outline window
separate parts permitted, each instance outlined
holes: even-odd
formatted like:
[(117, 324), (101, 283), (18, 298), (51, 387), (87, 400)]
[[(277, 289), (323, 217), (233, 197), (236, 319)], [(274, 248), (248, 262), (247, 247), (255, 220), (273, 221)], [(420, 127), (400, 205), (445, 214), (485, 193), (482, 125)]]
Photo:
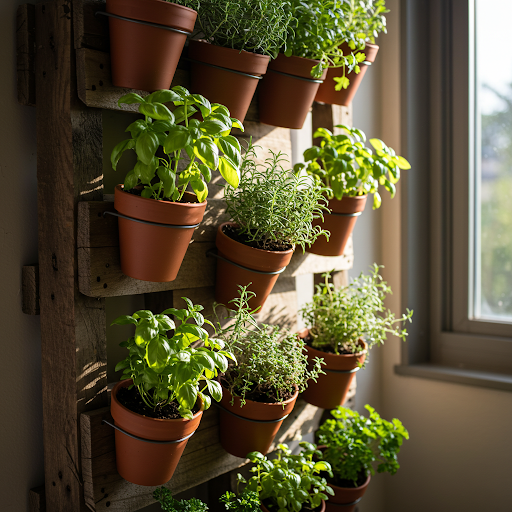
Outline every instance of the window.
[(397, 372), (508, 389), (512, 390), (512, 55), (506, 51), (512, 3), (508, 0), (432, 0), (428, 2), (405, 0), (402, 4), (402, 111), (403, 153), (414, 162), (413, 169), (404, 179), (402, 211), (403, 303), (416, 311), (401, 366), (397, 367)]

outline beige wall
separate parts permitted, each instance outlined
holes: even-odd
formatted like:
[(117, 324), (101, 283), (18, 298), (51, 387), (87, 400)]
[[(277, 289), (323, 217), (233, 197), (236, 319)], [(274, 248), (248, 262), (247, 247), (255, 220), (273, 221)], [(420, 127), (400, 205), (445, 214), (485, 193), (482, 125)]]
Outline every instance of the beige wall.
[(16, 9), (21, 0), (1, 0), (0, 5), (0, 61), (2, 71), (0, 75), (0, 100), (2, 115), (0, 126), (0, 291), (0, 310), (2, 321), (1, 350), (2, 391), (0, 398), (0, 508), (3, 512), (22, 512), (28, 509), (28, 489), (43, 484), (43, 472), (42, 424), (39, 317), (24, 315), (21, 310), (21, 266), (37, 262), (36, 152), (35, 109), (18, 105), (16, 93), (15, 27)]
[[(378, 484), (377, 489), (361, 503), (360, 512), (460, 512), (507, 512), (512, 510), (511, 468), (512, 452), (512, 393), (395, 375), (393, 366), (400, 363), (400, 341), (392, 340), (380, 349), (381, 369), (379, 386), (382, 400), (380, 413), (388, 419), (399, 417), (409, 431), (411, 439), (405, 443), (399, 458), (401, 468), (395, 476), (377, 475), (370, 486)], [(399, 54), (400, 50), (399, 25), (399, 0), (387, 0), (386, 4), (392, 10), (388, 17), (389, 34), (378, 39), (381, 47), (378, 57), (379, 63), (370, 71), (378, 71), (379, 76), (372, 84), (372, 91), (364, 91), (354, 106), (354, 120), (365, 99), (363, 96), (369, 94), (379, 110), (380, 125), (374, 125), (375, 133), (399, 152), (400, 112)], [(381, 234), (380, 252), (375, 252), (385, 266), (384, 275), (395, 292), (388, 305), (398, 313), (400, 308), (400, 205), (398, 197), (394, 202), (384, 200), (378, 227)], [(364, 389), (366, 375), (363, 371), (359, 377), (360, 386)], [(374, 94), (380, 95), (380, 100), (375, 103)], [(364, 405), (358, 396), (358, 409)]]

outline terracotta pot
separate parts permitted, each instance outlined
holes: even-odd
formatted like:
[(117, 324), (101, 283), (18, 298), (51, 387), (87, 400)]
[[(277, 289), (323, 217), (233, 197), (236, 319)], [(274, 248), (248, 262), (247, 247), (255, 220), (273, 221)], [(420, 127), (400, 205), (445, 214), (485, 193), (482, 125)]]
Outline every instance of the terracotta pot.
[[(307, 388), (301, 395), (304, 400), (309, 403), (318, 407), (326, 409), (333, 409), (344, 403), (352, 381), (355, 375), (355, 369), (364, 362), (367, 350), (367, 346), (365, 342), (361, 340), (360, 342), (362, 349), (358, 354), (341, 354), (339, 355), (327, 353), (306, 345), (308, 360), (312, 361), (315, 357), (324, 358), (326, 365), (321, 368), (327, 373), (318, 377), (317, 382), (310, 380)], [(306, 329), (299, 333), (300, 338), (305, 338), (308, 334), (310, 330)]]
[[(233, 406), (231, 404), (232, 395), (227, 389), (223, 388), (223, 394), (221, 406), (228, 410), (220, 409), (220, 443), (227, 452), (238, 457), (245, 458), (251, 451), (258, 451), (264, 454), (268, 453), (271, 445), (283, 421), (275, 421), (291, 413), (293, 409), (298, 396), (298, 389), (290, 399), (280, 403), (265, 403), (247, 400), (244, 406), (240, 407), (241, 399), (235, 396)], [(268, 423), (261, 420), (269, 421)]]
[(185, 43), (188, 32), (192, 32), (198, 13), (192, 9), (161, 0), (106, 0), (106, 12), (127, 18), (162, 25), (183, 31), (184, 33), (172, 31), (161, 28), (109, 17), (110, 44), (112, 83), (116, 86), (151, 91), (169, 88)]
[(266, 72), (270, 57), (249, 52), (216, 46), (205, 41), (191, 40), (188, 55), (191, 60), (191, 92), (203, 95), (212, 103), (220, 103), (229, 109), (231, 116), (243, 122), (259, 81), (255, 76), (262, 76)]
[[(171, 479), (188, 440), (170, 444), (156, 444), (135, 439), (115, 430), (116, 459), (117, 469), (121, 477), (128, 481), (139, 485), (152, 486), (162, 485)], [(168, 441), (177, 440), (192, 434), (198, 428), (202, 415), (202, 410), (195, 414), (191, 420), (183, 419), (170, 420), (150, 418), (131, 411), (118, 402), (116, 395), (120, 387), (127, 387), (132, 383), (131, 378), (117, 383), (111, 394), (111, 412), (115, 425), (138, 437), (155, 441)]]
[[(326, 508), (326, 501), (322, 500), (322, 503), (319, 510), (317, 511), (315, 508), (315, 512), (325, 512)], [(269, 509), (262, 503), (261, 502), (260, 507), (263, 512), (269, 512)], [(312, 512), (311, 509), (305, 509), (304, 506), (301, 510), (301, 512)], [(273, 511), (275, 510), (274, 508)]]
[(346, 245), (356, 223), (358, 215), (353, 215), (364, 211), (367, 199), (367, 195), (364, 196), (350, 197), (344, 196), (342, 200), (332, 199), (328, 201), (328, 206), (332, 212), (331, 214), (324, 213), (324, 221), (316, 218), (313, 222), (313, 226), (319, 225), (331, 233), (328, 241), (325, 237), (318, 237), (312, 246), (305, 251), (324, 256), (339, 256), (343, 254)]
[(288, 57), (280, 53), (277, 58), (270, 62), (267, 73), (261, 81), (259, 88), (259, 108), (260, 122), (275, 126), (297, 129), (302, 128), (306, 117), (311, 107), (320, 84), (327, 74), (327, 69), (323, 74), (321, 80), (314, 79), (311, 75), (311, 70), (319, 61), (294, 56)]
[[(156, 282), (164, 282), (173, 281), (176, 277), (192, 236), (194, 228), (171, 228), (164, 225), (192, 225), (202, 221), (207, 202), (178, 203), (144, 198), (123, 191), (123, 185), (117, 185), (115, 189), (115, 197), (114, 206), (117, 212), (132, 218), (155, 223), (163, 225), (152, 225), (122, 218), (118, 218), (121, 266), (122, 272), (127, 276), (141, 280)], [(186, 192), (184, 197), (188, 197), (190, 201), (196, 200), (196, 195)]]
[[(348, 87), (339, 91), (334, 90), (336, 83), (333, 78), (343, 76), (343, 72), (342, 68), (329, 68), (326, 79), (320, 86), (316, 95), (315, 101), (329, 104), (333, 104), (347, 106), (351, 103), (357, 91), (368, 68), (374, 61), (380, 46), (369, 43), (366, 43), (366, 48), (361, 52), (365, 53), (366, 58), (364, 62), (360, 63), (360, 73), (351, 72), (346, 75), (350, 82)], [(350, 51), (349, 47), (344, 43), (342, 47), (344, 54)]]
[(339, 487), (332, 484), (329, 484), (332, 488), (334, 492), (334, 496), (329, 496), (329, 499), (326, 503), (326, 512), (354, 512), (357, 506), (356, 502), (363, 496), (366, 491), (371, 479), (370, 474), (364, 484), (356, 488), (351, 488)]
[[(215, 300), (229, 307), (229, 301), (239, 296), (239, 285), (245, 286), (252, 282), (248, 289), (257, 294), (249, 302), (249, 306), (253, 309), (264, 304), (280, 274), (266, 274), (257, 272), (275, 272), (287, 266), (291, 260), (293, 249), (285, 251), (268, 251), (250, 247), (236, 241), (224, 234), (223, 227), (229, 225), (236, 226), (236, 224), (229, 222), (220, 225), (217, 231), (216, 244), (218, 251), (218, 255), (236, 264), (236, 266), (222, 259), (217, 259), (217, 267), (215, 293)], [(246, 268), (241, 268), (237, 264)]]

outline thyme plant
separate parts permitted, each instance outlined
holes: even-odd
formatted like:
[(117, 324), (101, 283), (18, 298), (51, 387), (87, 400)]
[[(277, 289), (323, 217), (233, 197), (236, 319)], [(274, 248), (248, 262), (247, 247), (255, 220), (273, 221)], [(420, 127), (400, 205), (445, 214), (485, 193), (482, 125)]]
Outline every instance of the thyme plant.
[(205, 39), (219, 46), (276, 57), (281, 47), (286, 44), (287, 29), (292, 16), (289, 10), (284, 7), (288, 4), (288, 0), (184, 0), (177, 3), (184, 3), (198, 12), (198, 22)]
[(345, 487), (350, 484), (356, 487), (364, 482), (369, 473), (373, 475), (375, 472), (374, 465), (377, 464), (377, 473), (389, 472), (393, 476), (399, 468), (397, 457), (404, 440), (409, 438), (408, 432), (399, 420), (395, 418), (391, 422), (384, 420), (371, 406), (365, 405), (369, 413), (368, 419), (357, 412), (340, 406), (330, 412), (334, 419), (327, 419), (319, 428), (317, 432), (319, 444), (327, 446), (322, 455), (322, 459), (331, 465), (334, 476), (333, 484)]
[(318, 375), (324, 373), (321, 369), (323, 359), (316, 358), (308, 368), (308, 359), (304, 349), (304, 341), (294, 334), (280, 328), (276, 325), (258, 325), (247, 303), (255, 293), (247, 291), (248, 286), (240, 287), (240, 296), (232, 300), (235, 308), (231, 310), (233, 322), (230, 326), (219, 332), (218, 337), (224, 341), (228, 350), (233, 353), (238, 366), (231, 365), (224, 375), (223, 382), (233, 396), (232, 405), (235, 396), (240, 397), (242, 407), (249, 396), (263, 396), (267, 402), (282, 402), (289, 397), (282, 395), (294, 393), (296, 386), (300, 392), (305, 390), (309, 379), (317, 380)]
[(250, 452), (247, 457), (253, 464), (250, 470), (253, 475), (247, 481), (239, 473), (237, 477), (239, 482), (247, 484), (245, 489), (258, 492), (261, 501), (268, 501), (267, 507), (272, 512), (299, 512), (304, 506), (313, 509), (321, 505), (322, 500), (328, 500), (327, 494), (334, 495), (333, 491), (321, 473), (326, 472), (332, 477), (331, 467), (328, 462), (320, 460), (314, 461), (313, 456), (320, 456), (320, 452), (314, 444), (301, 441), (300, 445), (302, 450), (299, 454), (293, 455), (287, 445), (283, 444), (278, 445), (277, 457), (271, 460), (257, 452)]
[(240, 182), (237, 189), (228, 185), (225, 190), (226, 210), (238, 227), (239, 234), (244, 235), (248, 241), (255, 243), (257, 248), (269, 250), (277, 244), (282, 244), (282, 251), (300, 245), (304, 251), (306, 245), (311, 245), (320, 235), (328, 237), (328, 232), (317, 226), (312, 226), (313, 219), (323, 218), (322, 212), (328, 211), (325, 205), (324, 189), (319, 183), (315, 183), (306, 176), (300, 176), (282, 167), (285, 160), (282, 154), (270, 151), (271, 156), (267, 158), (264, 165), (258, 165), (254, 160), (256, 156), (253, 145), (249, 142), (249, 146), (243, 158), (240, 169)]
[(368, 345), (368, 352), (375, 344), (383, 344), (388, 335), (396, 336), (405, 341), (407, 334), (406, 328), (401, 329), (399, 325), (411, 320), (413, 312), (407, 308), (407, 313), (397, 319), (392, 312), (384, 307), (384, 301), (391, 289), (379, 274), (379, 266), (374, 264), (369, 275), (361, 274), (347, 286), (336, 289), (330, 280), (330, 272), (323, 274), (324, 282), (316, 286), (316, 291), (311, 302), (307, 303), (300, 312), (309, 329), (312, 347), (337, 354), (355, 354), (361, 351), (359, 340), (364, 339)]
[(380, 139), (369, 139), (375, 151), (365, 146), (366, 138), (365, 133), (356, 128), (350, 128), (344, 125), (336, 125), (336, 128), (341, 128), (343, 133), (335, 135), (329, 130), (322, 128), (316, 130), (314, 138), (320, 138), (320, 146), (313, 146), (304, 151), (303, 155), (306, 164), (299, 163), (294, 166), (294, 171), (298, 173), (303, 170), (328, 190), (328, 196), (341, 200), (343, 196), (353, 197), (368, 194), (373, 194), (373, 209), (379, 209), (382, 200), (379, 191), (379, 185), (383, 186), (393, 198), (396, 191), (396, 185), (400, 178), (400, 170), (406, 170), (411, 168), (409, 162), (403, 157), (398, 155)]
[(261, 512), (259, 495), (256, 491), (252, 491), (245, 489), (243, 492), (237, 495), (235, 493), (228, 491), (218, 499), (219, 501), (225, 504), (226, 510), (232, 512)]
[(160, 503), (161, 507), (164, 512), (208, 512), (208, 505), (197, 498), (193, 498), (180, 500), (173, 498), (170, 490), (164, 487), (160, 487), (154, 490), (153, 495), (154, 499)]

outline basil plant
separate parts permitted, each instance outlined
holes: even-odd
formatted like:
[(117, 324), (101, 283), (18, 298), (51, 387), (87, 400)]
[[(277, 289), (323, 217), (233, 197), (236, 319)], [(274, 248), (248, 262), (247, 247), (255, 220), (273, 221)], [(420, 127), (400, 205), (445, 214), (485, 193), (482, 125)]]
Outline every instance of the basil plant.
[[(132, 379), (134, 384), (129, 387), (137, 386), (139, 392), (146, 405), (154, 409), (160, 408), (175, 400), (179, 403), (179, 415), (190, 420), (193, 416), (192, 410), (199, 396), (202, 400), (206, 411), (211, 404), (211, 397), (218, 402), (222, 397), (222, 387), (216, 378), (218, 374), (228, 369), (228, 359), (236, 360), (234, 355), (224, 349), (224, 342), (218, 339), (210, 338), (207, 331), (202, 327), (205, 323), (212, 325), (200, 312), (204, 307), (192, 303), (189, 299), (184, 297), (187, 309), (170, 308), (157, 315), (148, 310), (141, 310), (131, 315), (123, 315), (116, 319), (112, 325), (123, 325), (132, 324), (136, 326), (134, 336), (119, 345), (129, 350), (128, 356), (116, 365), (116, 371), (123, 370), (122, 379)], [(168, 315), (173, 315), (181, 322), (178, 326)], [(172, 337), (166, 334), (173, 329)]]
[(356, 128), (350, 128), (344, 125), (335, 125), (343, 130), (342, 134), (335, 135), (330, 131), (324, 128), (319, 128), (314, 134), (314, 138), (320, 138), (320, 145), (309, 148), (303, 154), (306, 164), (299, 163), (294, 166), (294, 171), (298, 174), (304, 171), (328, 189), (328, 197), (341, 200), (343, 196), (355, 197), (373, 193), (373, 209), (378, 209), (381, 205), (381, 197), (378, 191), (380, 184), (394, 197), (396, 190), (395, 184), (400, 180), (400, 170), (406, 170), (411, 168), (409, 162), (403, 157), (396, 154), (394, 150), (386, 145), (382, 140), (374, 138), (369, 141), (375, 151), (365, 146), (366, 138), (365, 133)]
[[(144, 119), (139, 119), (129, 125), (126, 130), (132, 137), (117, 144), (110, 155), (114, 171), (123, 153), (128, 150), (134, 150), (137, 156), (137, 161), (133, 169), (128, 172), (124, 181), (124, 190), (130, 190), (137, 186), (143, 185), (142, 197), (180, 201), (189, 184), (200, 202), (204, 202), (208, 194), (207, 184), (211, 179), (211, 173), (218, 169), (225, 180), (233, 187), (237, 187), (239, 182), (239, 169), (241, 161), (240, 145), (238, 141), (230, 132), (234, 126), (244, 131), (241, 122), (231, 117), (228, 109), (222, 105), (210, 102), (200, 94), (190, 94), (188, 90), (181, 86), (176, 86), (169, 90), (161, 90), (154, 92), (143, 98), (139, 94), (130, 93), (118, 99), (118, 104), (139, 104), (139, 112), (144, 115)], [(189, 161), (184, 170), (179, 170), (179, 163), (186, 158), (183, 152), (188, 156)], [(172, 112), (164, 103), (171, 103), (176, 107)], [(202, 120), (191, 118), (197, 114)]]

